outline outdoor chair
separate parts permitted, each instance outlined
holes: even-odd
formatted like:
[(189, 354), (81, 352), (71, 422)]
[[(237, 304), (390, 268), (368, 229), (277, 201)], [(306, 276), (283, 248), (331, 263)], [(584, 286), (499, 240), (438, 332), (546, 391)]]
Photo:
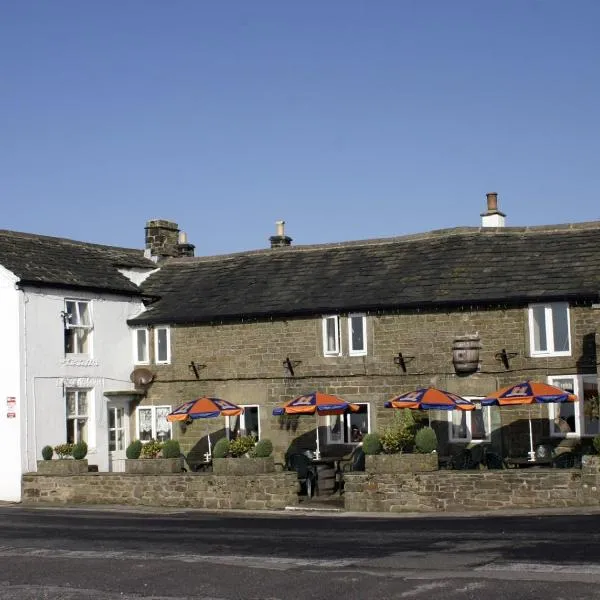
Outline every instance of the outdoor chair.
[(318, 489), (318, 482), (316, 469), (311, 460), (306, 454), (295, 453), (288, 456), (287, 459), (287, 470), (296, 471), (299, 484), (300, 482), (300, 492), (306, 494), (308, 498), (312, 497)]
[(363, 449), (361, 446), (357, 446), (348, 458), (338, 461), (336, 475), (337, 484), (339, 493), (341, 494), (344, 486), (344, 473), (350, 472), (363, 471), (365, 470), (365, 454)]
[(579, 454), (572, 452), (563, 452), (555, 456), (552, 460), (552, 466), (555, 468), (577, 468), (581, 467), (581, 457)]

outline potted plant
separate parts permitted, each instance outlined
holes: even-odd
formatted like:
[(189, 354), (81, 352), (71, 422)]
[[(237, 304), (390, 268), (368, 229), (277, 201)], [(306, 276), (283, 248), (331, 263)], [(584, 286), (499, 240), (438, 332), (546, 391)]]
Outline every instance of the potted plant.
[(273, 449), (272, 441), (265, 439), (257, 441), (251, 436), (241, 436), (231, 441), (219, 440), (213, 450), (213, 473), (220, 475), (254, 475), (264, 473), (270, 473), (275, 471), (274, 459), (272, 455)]
[[(88, 462), (86, 458), (87, 452), (87, 445), (84, 441), (76, 444), (68, 443), (58, 444), (53, 448), (48, 445), (43, 447), (41, 452), (43, 460), (37, 460), (37, 473), (45, 475), (76, 475), (88, 472)], [(55, 454), (57, 458), (53, 460)]]
[(126, 450), (125, 472), (132, 474), (166, 474), (183, 472), (183, 459), (180, 448), (179, 442), (175, 440), (169, 440), (165, 442), (161, 442), (154, 440), (150, 440), (144, 443), (139, 440), (136, 440), (130, 444)]

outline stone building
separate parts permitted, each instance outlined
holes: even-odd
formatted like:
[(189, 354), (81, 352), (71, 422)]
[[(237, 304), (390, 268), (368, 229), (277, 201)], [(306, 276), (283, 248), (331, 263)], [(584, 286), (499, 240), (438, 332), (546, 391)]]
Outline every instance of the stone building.
[[(384, 429), (392, 415), (383, 403), (398, 393), (432, 385), (476, 400), (504, 385), (528, 379), (547, 381), (575, 392), (581, 401), (571, 406), (533, 406), (534, 436), (571, 436), (578, 439), (600, 433), (597, 398), (597, 331), (600, 318), (600, 222), (530, 227), (506, 227), (495, 194), (488, 194), (481, 227), (462, 227), (394, 238), (308, 246), (294, 245), (279, 221), (269, 249), (197, 258), (189, 247), (185, 256), (166, 258), (141, 287), (150, 299), (144, 312), (127, 322), (133, 330), (135, 363), (152, 371), (154, 379), (136, 408), (132, 437), (174, 436), (193, 459), (207, 450), (207, 438), (246, 432), (271, 439), (280, 455), (293, 446), (315, 447), (315, 417), (272, 417), (273, 408), (298, 395), (318, 390), (361, 404), (361, 412), (350, 417), (322, 417), (318, 424), (322, 449), (351, 449), (356, 428), (362, 433)], [(450, 446), (487, 441), (506, 456), (528, 451), (527, 408), (489, 408), (466, 414), (431, 414), (444, 453)], [(165, 416), (174, 406), (202, 395), (221, 397), (247, 407), (243, 417), (229, 420), (213, 419), (180, 426), (166, 424)], [(559, 415), (568, 420), (570, 431), (558, 430), (553, 419)], [(155, 239), (166, 239), (154, 228)], [(174, 256), (162, 247), (163, 257)], [(146, 241), (153, 254), (153, 239)]]

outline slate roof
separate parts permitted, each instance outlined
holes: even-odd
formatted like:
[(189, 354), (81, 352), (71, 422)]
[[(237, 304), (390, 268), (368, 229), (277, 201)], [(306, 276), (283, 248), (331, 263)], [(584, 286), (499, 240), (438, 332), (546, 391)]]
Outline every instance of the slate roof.
[(396, 238), (313, 246), (298, 246), (202, 258), (172, 259), (143, 283), (145, 292), (163, 297), (129, 323), (184, 323), (222, 321), (233, 319), (334, 313), (358, 310), (380, 310), (470, 305), (514, 304), (534, 301), (581, 298), (597, 300), (600, 289), (600, 222), (525, 228), (458, 228)]
[(20, 285), (29, 284), (38, 286), (65, 287), (136, 295), (141, 294), (141, 289), (119, 272), (117, 268), (143, 268), (156, 269), (156, 264), (144, 257), (142, 250), (130, 249), (86, 243), (67, 239), (4, 230), (0, 230), (0, 264), (20, 278)]

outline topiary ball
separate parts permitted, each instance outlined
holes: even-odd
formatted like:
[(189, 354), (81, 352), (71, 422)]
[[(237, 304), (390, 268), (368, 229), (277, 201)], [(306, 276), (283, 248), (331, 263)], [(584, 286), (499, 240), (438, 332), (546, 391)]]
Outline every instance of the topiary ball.
[(141, 453), (142, 447), (142, 442), (139, 440), (135, 440), (129, 444), (126, 450), (126, 457), (129, 459), (139, 459)]
[(382, 445), (381, 440), (379, 434), (375, 433), (368, 433), (364, 435), (362, 442), (362, 449), (366, 455), (375, 455), (381, 453), (382, 449)]
[(74, 444), (71, 454), (74, 460), (80, 460), (84, 459), (88, 452), (88, 448), (86, 442), (81, 441)]
[(48, 445), (47, 445), (43, 447), (41, 451), (42, 457), (45, 460), (51, 460), (53, 456), (54, 451), (52, 447)]
[(256, 444), (253, 450), (253, 456), (259, 458), (265, 458), (270, 457), (273, 451), (273, 446), (272, 442), (268, 439), (260, 439)]
[(168, 440), (164, 442), (162, 449), (162, 454), (163, 458), (178, 458), (181, 456), (180, 443), (176, 440)]
[(223, 438), (217, 441), (212, 450), (212, 454), (213, 458), (225, 458), (229, 453), (230, 442), (225, 438)]
[(424, 453), (426, 454), (431, 453), (437, 449), (438, 442), (436, 433), (431, 427), (427, 426), (418, 430), (415, 437), (415, 446), (418, 453)]
[(594, 437), (592, 442), (593, 444), (593, 446), (597, 454), (600, 454), (600, 434)]

